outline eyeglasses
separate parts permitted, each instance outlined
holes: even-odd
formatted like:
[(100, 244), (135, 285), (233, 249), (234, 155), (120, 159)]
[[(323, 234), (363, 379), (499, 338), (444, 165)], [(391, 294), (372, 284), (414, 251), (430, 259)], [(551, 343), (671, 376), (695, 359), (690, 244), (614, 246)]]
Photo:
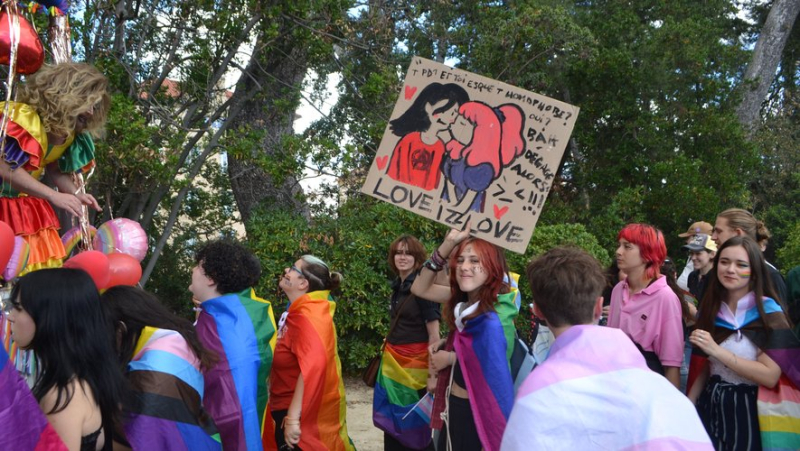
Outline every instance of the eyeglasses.
[(3, 313), (6, 315), (10, 315), (10, 314), (14, 309), (22, 311), (22, 307), (21, 303), (13, 301), (9, 299), (7, 299), (3, 301), (2, 306)]
[(297, 272), (301, 277), (305, 277), (305, 274), (299, 269), (296, 266), (292, 265), (290, 266), (290, 270)]

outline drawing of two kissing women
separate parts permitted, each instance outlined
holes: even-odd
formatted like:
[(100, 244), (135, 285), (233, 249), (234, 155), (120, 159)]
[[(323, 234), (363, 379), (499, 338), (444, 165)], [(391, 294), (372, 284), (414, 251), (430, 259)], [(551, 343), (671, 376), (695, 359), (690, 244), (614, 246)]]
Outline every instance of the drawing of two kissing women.
[(438, 190), (441, 174), (445, 179), (441, 196), (443, 200), (463, 210), (483, 212), (485, 204), (485, 192), (500, 175), (503, 168), (509, 166), (525, 149), (525, 141), (522, 133), (524, 126), (524, 112), (516, 105), (508, 103), (495, 108), (478, 101), (470, 101), (468, 94), (461, 86), (451, 83), (445, 84), (433, 83), (426, 86), (403, 114), (390, 122), (390, 128), (393, 134), (401, 138), (393, 150), (386, 174), (396, 181), (418, 187), (427, 191)]

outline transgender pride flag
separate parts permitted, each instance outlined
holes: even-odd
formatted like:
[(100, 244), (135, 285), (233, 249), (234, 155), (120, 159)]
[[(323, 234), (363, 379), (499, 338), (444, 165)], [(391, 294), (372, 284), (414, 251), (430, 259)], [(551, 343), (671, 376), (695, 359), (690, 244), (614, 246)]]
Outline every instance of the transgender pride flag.
[(662, 376), (649, 370), (642, 355), (622, 331), (613, 328), (585, 325), (571, 327), (555, 340), (546, 361), (535, 369), (521, 387), (504, 435), (502, 445), (503, 450), (536, 450), (543, 449), (586, 450), (602, 449), (613, 450), (713, 450), (710, 441), (692, 403)]

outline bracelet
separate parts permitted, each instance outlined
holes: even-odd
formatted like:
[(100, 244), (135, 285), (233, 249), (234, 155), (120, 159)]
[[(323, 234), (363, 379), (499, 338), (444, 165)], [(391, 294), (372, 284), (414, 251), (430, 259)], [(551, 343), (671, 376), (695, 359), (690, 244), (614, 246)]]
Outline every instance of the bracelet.
[(282, 428), (285, 428), (286, 425), (300, 425), (300, 419), (298, 418), (291, 418), (287, 416), (283, 418), (281, 425)]
[(434, 272), (438, 272), (442, 270), (443, 268), (444, 267), (438, 265), (430, 259), (428, 259), (423, 263), (423, 267), (428, 269)]
[(431, 257), (431, 261), (435, 263), (438, 266), (443, 267), (446, 265), (446, 261), (439, 251), (438, 247), (432, 254)]

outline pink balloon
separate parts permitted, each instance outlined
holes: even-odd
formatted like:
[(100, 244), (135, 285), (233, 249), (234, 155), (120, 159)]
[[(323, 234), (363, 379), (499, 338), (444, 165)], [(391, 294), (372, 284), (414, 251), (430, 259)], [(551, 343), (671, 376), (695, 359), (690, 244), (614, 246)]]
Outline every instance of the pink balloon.
[(13, 231), (7, 223), (0, 221), (0, 268), (5, 268), (14, 250), (15, 242), (15, 236)]
[(64, 262), (63, 267), (68, 268), (81, 269), (88, 273), (93, 280), (98, 290), (105, 288), (109, 279), (109, 261), (107, 256), (101, 252), (94, 250), (80, 253), (76, 255)]
[(27, 265), (28, 260), (30, 253), (30, 245), (20, 235), (13, 238), (15, 242), (13, 251), (5, 268), (2, 274), (3, 279), (7, 281), (11, 280), (17, 276)]
[(135, 286), (141, 278), (142, 274), (142, 269), (140, 263), (132, 256), (122, 253), (112, 253), (107, 256), (109, 267), (109, 278), (105, 288), (109, 288), (120, 285)]
[(146, 234), (138, 222), (125, 218), (116, 218), (101, 225), (97, 230), (93, 243), (94, 248), (108, 255), (117, 252), (127, 254), (133, 256), (137, 261), (141, 262), (146, 255), (148, 248), (148, 242)]

